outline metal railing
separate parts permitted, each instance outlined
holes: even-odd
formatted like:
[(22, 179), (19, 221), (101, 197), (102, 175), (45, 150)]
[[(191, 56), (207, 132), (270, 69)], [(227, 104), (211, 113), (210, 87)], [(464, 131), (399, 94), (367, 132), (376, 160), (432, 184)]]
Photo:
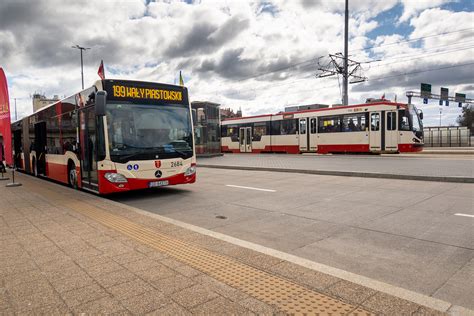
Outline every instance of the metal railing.
[(424, 143), (426, 147), (468, 147), (472, 146), (470, 131), (467, 127), (424, 127)]

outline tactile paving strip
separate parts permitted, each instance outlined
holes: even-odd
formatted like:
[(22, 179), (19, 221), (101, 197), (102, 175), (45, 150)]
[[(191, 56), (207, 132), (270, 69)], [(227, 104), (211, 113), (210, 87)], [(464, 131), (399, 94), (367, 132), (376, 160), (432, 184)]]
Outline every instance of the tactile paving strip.
[(285, 313), (293, 315), (372, 315), (371, 313), (351, 305), (304, 287), (284, 278), (276, 276), (233, 259), (152, 230), (137, 224), (123, 217), (112, 214), (94, 206), (81, 201), (69, 202), (63, 205), (84, 215), (129, 237), (165, 253), (202, 272), (261, 301), (274, 306)]

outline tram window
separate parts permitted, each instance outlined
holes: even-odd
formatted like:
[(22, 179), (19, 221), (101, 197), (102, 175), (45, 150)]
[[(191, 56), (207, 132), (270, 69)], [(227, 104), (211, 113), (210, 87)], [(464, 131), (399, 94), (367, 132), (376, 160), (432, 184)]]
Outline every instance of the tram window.
[[(227, 132), (223, 133), (222, 137), (230, 137), (231, 139), (231, 141), (235, 142), (239, 141), (239, 129), (237, 125), (229, 125), (223, 127), (227, 130), (225, 131)], [(225, 134), (226, 136), (223, 135)]]
[(408, 114), (409, 113), (405, 110), (400, 110), (399, 113), (399, 130), (405, 131), (409, 131), (410, 129)]
[(315, 134), (317, 130), (316, 127), (316, 118), (311, 118), (310, 123), (311, 134)]
[(285, 119), (287, 120), (272, 121), (271, 124), (272, 135), (283, 135), (296, 134), (298, 130), (298, 120), (296, 119)]
[(267, 126), (266, 122), (256, 122), (258, 123), (254, 123), (253, 134), (252, 140), (255, 141), (260, 141), (262, 136), (267, 135)]
[(380, 128), (380, 114), (378, 113), (372, 113), (371, 116), (371, 130), (374, 131), (378, 131)]
[(339, 116), (329, 116), (327, 117), (321, 117), (319, 118), (318, 127), (318, 132), (321, 133), (327, 133), (340, 132), (341, 130), (341, 117)]
[(387, 115), (387, 130), (396, 130), (396, 113), (394, 112), (388, 112)]
[(302, 119), (304, 120), (300, 120), (300, 133), (301, 135), (306, 134), (306, 119)]
[(344, 115), (343, 118), (343, 129), (341, 129), (345, 132), (364, 131), (366, 126), (366, 122), (365, 115), (363, 114), (352, 114), (350, 115)]

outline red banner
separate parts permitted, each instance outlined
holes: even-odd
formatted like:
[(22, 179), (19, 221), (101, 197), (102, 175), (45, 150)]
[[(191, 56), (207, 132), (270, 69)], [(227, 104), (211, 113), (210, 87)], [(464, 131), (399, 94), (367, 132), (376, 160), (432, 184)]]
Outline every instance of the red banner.
[(4, 158), (7, 165), (13, 165), (12, 154), (12, 145), (11, 126), (10, 113), (9, 98), (7, 80), (4, 72), (2, 68), (0, 68), (0, 133), (3, 137), (3, 141), (4, 151), (5, 157)]

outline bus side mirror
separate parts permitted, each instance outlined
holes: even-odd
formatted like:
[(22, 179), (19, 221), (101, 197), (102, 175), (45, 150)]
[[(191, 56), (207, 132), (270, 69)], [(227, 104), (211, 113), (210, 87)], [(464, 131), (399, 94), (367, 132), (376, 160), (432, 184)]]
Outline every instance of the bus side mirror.
[(96, 116), (104, 116), (106, 113), (106, 101), (107, 93), (104, 91), (99, 91), (96, 93), (95, 100), (95, 110)]
[(420, 111), (419, 116), (422, 121), (423, 119), (423, 113), (424, 112)]

